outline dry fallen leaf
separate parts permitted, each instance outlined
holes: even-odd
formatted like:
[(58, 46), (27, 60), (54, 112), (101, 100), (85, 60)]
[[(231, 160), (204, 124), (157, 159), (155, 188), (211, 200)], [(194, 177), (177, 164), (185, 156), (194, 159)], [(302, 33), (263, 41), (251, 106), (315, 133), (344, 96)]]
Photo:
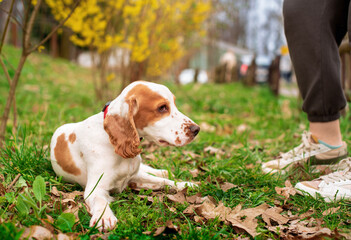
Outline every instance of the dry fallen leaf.
[(213, 132), (217, 129), (215, 127), (205, 122), (202, 122), (199, 124), (201, 131), (208, 132)]
[(286, 224), (289, 220), (290, 219), (280, 214), (283, 210), (282, 208), (274, 207), (266, 210), (262, 215), (263, 220), (270, 226), (272, 225), (271, 220), (272, 220), (280, 225), (282, 224)]
[(254, 164), (250, 163), (251, 164), (247, 164), (245, 167), (248, 169), (252, 169), (256, 166)]
[(192, 177), (196, 178), (196, 176), (197, 178), (200, 172), (198, 169), (192, 169), (194, 170), (189, 170), (190, 174), (191, 172)]
[(340, 206), (335, 208), (330, 208), (324, 211), (322, 214), (324, 216), (336, 213), (340, 208)]
[(270, 206), (269, 205), (265, 203), (257, 207), (245, 209), (237, 213), (231, 213), (228, 217), (227, 215), (227, 219), (237, 231), (239, 231), (243, 230), (250, 234), (253, 238), (259, 234), (256, 232), (257, 224), (258, 226), (256, 217), (260, 215), (266, 211)]
[(41, 222), (45, 228), (49, 230), (50, 232), (54, 232), (55, 229), (54, 228), (52, 224), (54, 223), (54, 219), (49, 215), (46, 215), (46, 219), (41, 219)]
[(206, 200), (205, 202), (200, 205), (196, 207), (195, 208), (196, 213), (200, 216), (202, 216), (207, 219), (213, 219), (217, 217), (219, 215), (215, 213), (214, 210), (216, 206), (215, 205), (212, 201)]
[(296, 193), (296, 189), (292, 187), (292, 185), (289, 180), (286, 180), (285, 183), (285, 187), (281, 188), (279, 187), (275, 187), (275, 189), (278, 195), (284, 196), (285, 197), (284, 204), (286, 203), (287, 199), (289, 199), (290, 195), (294, 196)]
[(300, 215), (299, 216), (300, 219), (308, 218), (309, 217), (316, 212), (312, 209), (309, 209), (307, 212), (303, 213)]
[(235, 188), (233, 187), (238, 187), (238, 186), (228, 182), (223, 183), (220, 187), (224, 192), (226, 192), (230, 189)]
[(23, 234), (22, 235), (23, 238), (26, 238), (31, 239), (29, 238), (40, 240), (49, 239), (53, 239), (53, 235), (50, 230), (47, 229), (41, 226), (34, 225), (29, 228), (26, 228)]
[(158, 236), (164, 232), (166, 228), (166, 226), (162, 226), (162, 227), (157, 228), (154, 234), (153, 235), (154, 237)]
[(211, 146), (209, 146), (204, 149), (205, 152), (209, 152), (211, 154), (217, 154), (222, 155), (226, 153), (221, 149), (215, 148)]
[(80, 191), (75, 191), (67, 193), (66, 192), (58, 191), (56, 187), (54, 186), (51, 191), (52, 195), (56, 196), (57, 197), (61, 197), (61, 195), (63, 199), (70, 199), (74, 200), (76, 196), (83, 196), (84, 194), (84, 192)]
[(208, 199), (207, 195), (206, 197), (202, 197), (202, 194), (201, 193), (197, 193), (196, 195), (191, 196), (187, 196), (186, 199), (187, 202), (195, 204), (200, 204), (204, 202), (205, 200), (209, 200)]
[(169, 200), (173, 202), (179, 203), (183, 203), (182, 204), (186, 201), (185, 193), (187, 192), (187, 188), (186, 188), (181, 191), (180, 191), (173, 195), (168, 194), (166, 195)]
[(202, 156), (191, 151), (183, 151), (183, 154), (189, 156), (193, 159), (199, 158)]
[[(74, 234), (70, 233), (69, 235), (67, 234), (59, 233), (56, 237), (57, 240), (73, 240), (78, 238), (78, 233), (72, 233)], [(94, 237), (92, 236), (90, 236), (90, 239), (94, 239)], [(103, 238), (98, 238), (101, 239), (105, 239)]]
[(244, 132), (248, 130), (249, 128), (250, 127), (246, 124), (241, 124), (236, 128), (238, 129), (236, 129), (239, 134)]

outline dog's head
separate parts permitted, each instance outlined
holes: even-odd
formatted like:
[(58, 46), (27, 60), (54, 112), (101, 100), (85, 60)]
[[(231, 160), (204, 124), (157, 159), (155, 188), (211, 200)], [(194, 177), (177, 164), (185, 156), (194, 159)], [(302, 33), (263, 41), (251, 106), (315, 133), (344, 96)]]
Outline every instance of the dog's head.
[(178, 110), (175, 104), (175, 97), (168, 88), (162, 85), (149, 82), (137, 81), (126, 87), (122, 92), (110, 105), (104, 123), (104, 127), (110, 138), (110, 142), (115, 146), (115, 152), (125, 158), (132, 158), (139, 154), (141, 151), (138, 147), (140, 143), (140, 137), (144, 137), (162, 146), (182, 146), (188, 144), (193, 140), (200, 130), (199, 126)]

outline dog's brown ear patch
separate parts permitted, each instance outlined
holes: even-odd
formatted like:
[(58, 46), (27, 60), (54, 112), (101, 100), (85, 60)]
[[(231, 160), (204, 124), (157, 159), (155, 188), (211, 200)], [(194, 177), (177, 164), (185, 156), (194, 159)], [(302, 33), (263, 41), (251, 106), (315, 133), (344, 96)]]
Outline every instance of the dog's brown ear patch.
[[(81, 170), (76, 166), (72, 158), (72, 156), (70, 150), (68, 146), (68, 143), (65, 138), (65, 134), (63, 133), (57, 138), (57, 142), (55, 147), (54, 150), (55, 157), (59, 166), (65, 171), (73, 175), (77, 176), (81, 174)], [(71, 136), (69, 140), (71, 141)]]
[(128, 116), (124, 117), (117, 115), (107, 115), (104, 121), (104, 130), (108, 133), (111, 144), (115, 146), (115, 152), (124, 158), (133, 158), (137, 156), (137, 155), (141, 153), (141, 149), (139, 149), (140, 141), (139, 135), (138, 135), (133, 118), (133, 113), (135, 104), (133, 101), (129, 103), (129, 107)]

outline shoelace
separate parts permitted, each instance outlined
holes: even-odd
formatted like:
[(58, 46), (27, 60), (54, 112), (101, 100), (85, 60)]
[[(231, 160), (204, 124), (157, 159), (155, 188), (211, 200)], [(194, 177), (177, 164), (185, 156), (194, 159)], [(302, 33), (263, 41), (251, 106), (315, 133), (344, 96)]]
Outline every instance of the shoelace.
[(344, 181), (351, 180), (351, 159), (350, 157), (348, 158), (341, 160), (339, 164), (346, 164), (347, 166), (347, 167), (344, 171), (331, 173), (327, 175), (323, 176), (320, 177), (320, 179), (325, 181), (327, 183), (332, 183)]
[(318, 148), (312, 144), (310, 140), (311, 136), (311, 133), (306, 131), (304, 131), (302, 135), (302, 143), (298, 146), (288, 152), (281, 155), (284, 160), (286, 160), (294, 157), (299, 154), (303, 154), (305, 152), (309, 150), (314, 150)]

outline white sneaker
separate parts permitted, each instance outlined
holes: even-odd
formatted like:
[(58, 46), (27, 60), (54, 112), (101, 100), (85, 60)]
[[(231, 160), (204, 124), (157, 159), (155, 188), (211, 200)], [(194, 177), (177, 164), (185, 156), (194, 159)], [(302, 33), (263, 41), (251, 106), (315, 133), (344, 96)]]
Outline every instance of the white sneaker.
[(347, 146), (344, 141), (341, 146), (334, 147), (327, 144), (318, 139), (309, 132), (305, 131), (302, 136), (302, 144), (286, 153), (281, 154), (281, 157), (277, 159), (268, 162), (262, 163), (262, 171), (266, 173), (274, 173), (279, 172), (283, 173), (291, 167), (294, 163), (303, 162), (309, 162), (309, 164), (315, 166), (322, 165), (326, 165), (333, 170), (333, 165), (339, 161), (347, 156)]
[(310, 181), (306, 181), (297, 183), (295, 187), (298, 191), (298, 193), (302, 194), (309, 193), (312, 197), (316, 197), (317, 193), (321, 195), (325, 200), (325, 201), (330, 202), (335, 200), (339, 200), (343, 198), (346, 199), (351, 199), (351, 158), (347, 158), (340, 161), (337, 165), (341, 168), (347, 168), (343, 171), (335, 172)]

